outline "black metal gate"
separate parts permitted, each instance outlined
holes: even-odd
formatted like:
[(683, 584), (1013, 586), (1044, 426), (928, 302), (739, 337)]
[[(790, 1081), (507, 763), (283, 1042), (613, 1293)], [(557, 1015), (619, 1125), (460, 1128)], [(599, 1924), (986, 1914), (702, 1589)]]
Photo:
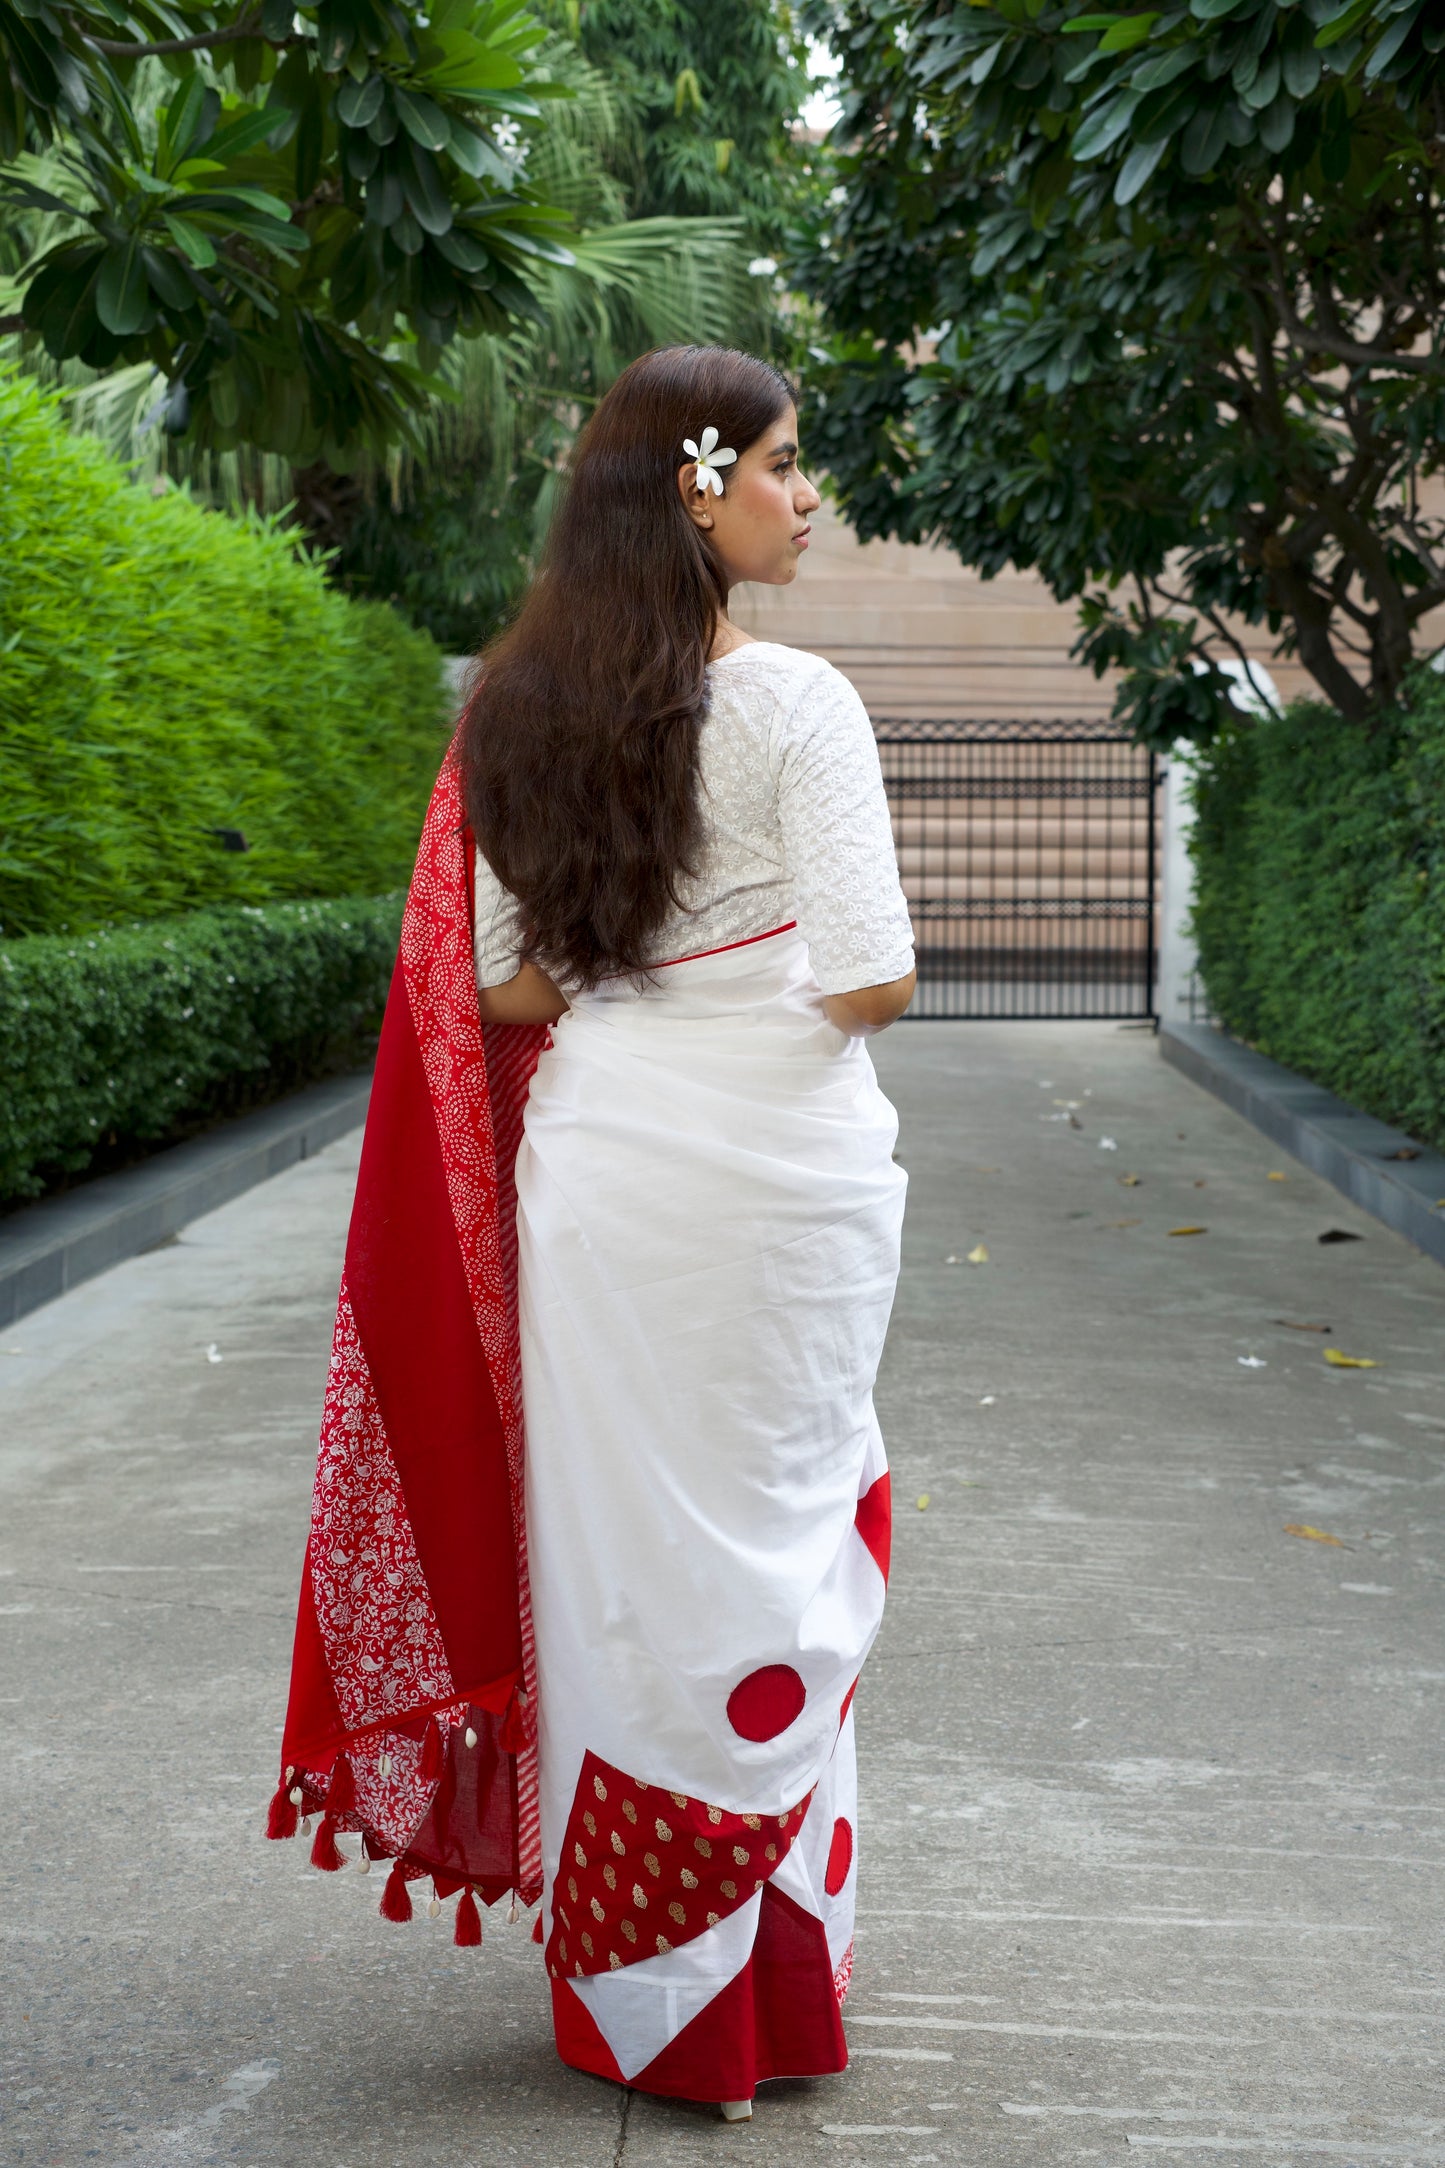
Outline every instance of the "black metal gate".
[(909, 1015), (915, 1018), (1148, 1018), (1154, 1001), (1157, 763), (1150, 753), (1109, 723), (915, 720), (881, 716), (875, 726), (903, 880), (914, 923), (920, 985)]

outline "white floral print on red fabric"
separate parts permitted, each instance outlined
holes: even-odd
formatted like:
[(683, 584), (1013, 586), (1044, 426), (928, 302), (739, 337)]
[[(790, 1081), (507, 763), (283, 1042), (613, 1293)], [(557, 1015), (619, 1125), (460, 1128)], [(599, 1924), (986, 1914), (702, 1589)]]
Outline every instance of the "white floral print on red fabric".
[[(426, 820), (403, 922), (400, 960), (437, 1125), (449, 1200), (506, 1447), (518, 1578), (524, 1683), (533, 1712), (536, 1706), (535, 1654), (526, 1555), (523, 1485), (524, 1442), (515, 1302), (515, 1204), (498, 1179), (498, 1142), (492, 1122), (493, 1101), (520, 1111), (540, 1051), (541, 1035), (513, 1027), (492, 1034), (492, 1062), (481, 1022), (468, 914), (455, 908), (468, 891), (463, 807), (454, 768), (444, 770)], [(517, 1754), (519, 1893), (528, 1904), (540, 1893), (542, 1878), (536, 1749), (533, 1737)], [(503, 1162), (509, 1166), (521, 1130), (501, 1139)]]
[(344, 1281), (338, 1310), (315, 1481), (309, 1569), (314, 1606), (344, 1724), (350, 1733), (426, 1704), (454, 1699), (455, 1688), (412, 1532), (400, 1478), (392, 1455)]

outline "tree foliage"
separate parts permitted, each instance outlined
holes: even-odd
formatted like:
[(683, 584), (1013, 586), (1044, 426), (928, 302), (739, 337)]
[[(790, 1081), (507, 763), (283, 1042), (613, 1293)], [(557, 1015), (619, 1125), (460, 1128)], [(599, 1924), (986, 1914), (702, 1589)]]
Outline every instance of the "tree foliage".
[(801, 34), (793, 10), (774, 0), (561, 0), (551, 0), (551, 13), (617, 91), (629, 119), (614, 164), (636, 216), (743, 216), (754, 249), (776, 250), (802, 177), (789, 130), (806, 93)]
[[(0, 183), (12, 206), (56, 221), (56, 238), (23, 272), (17, 325), (40, 337), (51, 356), (103, 369), (146, 360), (163, 374), (165, 426), (217, 450), (247, 443), (301, 465), (318, 459), (338, 468), (395, 440), (434, 395), (437, 358), (455, 337), (502, 331), (538, 309), (528, 275), (538, 263), (568, 264), (565, 214), (542, 197), (526, 172), (527, 133), (558, 86), (535, 65), (545, 26), (518, 0), (323, 0), (296, 8), (291, 0), (93, 0), (0, 0)], [(156, 59), (170, 74), (167, 97), (138, 96)]]
[(727, 215), (642, 213), (630, 187), (637, 114), (625, 85), (573, 48), (556, 46), (549, 65), (574, 95), (550, 105), (532, 137), (528, 168), (536, 186), (571, 217), (573, 264), (534, 267), (538, 318), (452, 346), (441, 367), (453, 396), (433, 404), (412, 442), (391, 455), (385, 479), (365, 477), (361, 492), (331, 491), (334, 527), (313, 529), (339, 545), (333, 575), (354, 592), (389, 597), (455, 653), (476, 649), (505, 616), (531, 572), (578, 426), (631, 359), (654, 345), (691, 342), (770, 343), (772, 287), (746, 271), (750, 243), (741, 197), (722, 197)]
[(1445, 15), (1433, 0), (1209, 0), (1098, 11), (1069, 0), (816, 0), (810, 16), (845, 66), (842, 197), (799, 243), (794, 271), (823, 307), (829, 339), (815, 357), (810, 438), (861, 533), (944, 539), (983, 573), (1034, 565), (1059, 598), (1081, 598), (1081, 653), (1097, 668), (1124, 666), (1120, 709), (1156, 742), (1216, 727), (1222, 683), (1209, 658), (1238, 647), (1238, 625), (1267, 626), (1348, 718), (1370, 719), (1401, 691), (1426, 613), (1445, 600), (1445, 529), (1438, 486), (1445, 432), (1445, 270), (1440, 221), (1445, 154)]
[[(505, 616), (530, 574), (577, 427), (629, 360), (655, 344), (735, 342), (769, 352), (780, 339), (772, 266), (747, 268), (757, 250), (776, 248), (786, 211), (809, 181), (805, 162), (794, 158), (787, 126), (803, 87), (787, 11), (774, 0), (749, 0), (722, 13), (699, 0), (587, 0), (575, 7), (553, 0), (545, 8), (555, 36), (541, 57), (573, 95), (551, 103), (531, 135), (528, 171), (544, 197), (569, 212), (574, 266), (537, 266), (538, 320), (452, 348), (443, 366), (457, 396), (432, 408), (420, 443), (392, 456), (387, 486), (339, 507), (335, 575), (354, 592), (388, 596), (454, 652), (478, 647)], [(726, 119), (735, 125), (730, 141), (716, 132)]]

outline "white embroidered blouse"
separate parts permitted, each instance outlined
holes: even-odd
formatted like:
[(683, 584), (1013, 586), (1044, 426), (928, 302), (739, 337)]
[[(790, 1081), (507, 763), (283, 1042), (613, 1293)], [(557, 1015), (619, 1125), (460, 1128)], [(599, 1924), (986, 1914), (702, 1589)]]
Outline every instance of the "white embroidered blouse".
[[(683, 889), (686, 909), (672, 912), (658, 933), (650, 961), (660, 963), (712, 951), (797, 922), (823, 993), (844, 993), (904, 977), (914, 964), (910, 918), (899, 880), (890, 820), (872, 727), (856, 690), (833, 666), (812, 654), (759, 640), (732, 650), (708, 666), (709, 704), (700, 737), (700, 769), (708, 837), (699, 877)], [(520, 965), (514, 901), (478, 852), (476, 866), (476, 955), (479, 986), (500, 986)]]

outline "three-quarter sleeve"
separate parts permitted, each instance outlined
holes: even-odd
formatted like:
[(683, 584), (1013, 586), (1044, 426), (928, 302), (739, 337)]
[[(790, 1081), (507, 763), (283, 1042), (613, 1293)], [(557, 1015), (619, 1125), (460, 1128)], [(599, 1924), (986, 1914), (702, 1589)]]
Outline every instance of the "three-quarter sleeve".
[(516, 899), (499, 881), (479, 848), (475, 854), (474, 897), (474, 947), (478, 988), (501, 986), (516, 976), (521, 963), (519, 930), (516, 919)]
[(891, 823), (874, 733), (864, 705), (850, 682), (829, 664), (812, 667), (779, 725), (775, 752), (780, 826), (793, 885), (798, 926), (808, 944), (814, 970), (824, 994), (840, 994), (900, 979), (915, 965), (909, 913), (899, 879)]

